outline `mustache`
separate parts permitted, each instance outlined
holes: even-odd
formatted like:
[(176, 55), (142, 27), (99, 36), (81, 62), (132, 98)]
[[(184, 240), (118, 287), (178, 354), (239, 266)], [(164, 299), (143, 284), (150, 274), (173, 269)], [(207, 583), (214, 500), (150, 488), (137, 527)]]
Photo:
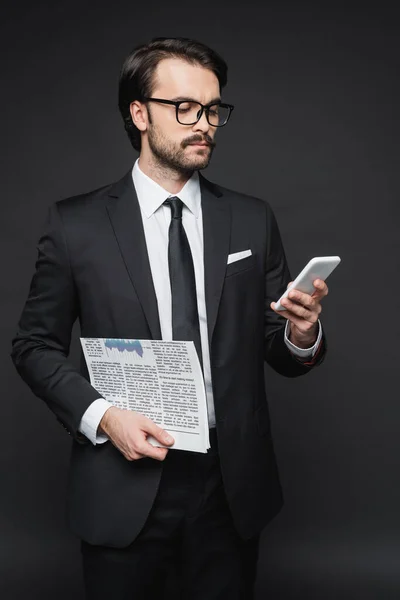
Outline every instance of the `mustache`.
[(182, 147), (185, 148), (189, 145), (191, 144), (198, 143), (207, 143), (211, 148), (215, 148), (216, 144), (211, 137), (207, 135), (203, 136), (197, 135), (195, 135), (182, 141)]

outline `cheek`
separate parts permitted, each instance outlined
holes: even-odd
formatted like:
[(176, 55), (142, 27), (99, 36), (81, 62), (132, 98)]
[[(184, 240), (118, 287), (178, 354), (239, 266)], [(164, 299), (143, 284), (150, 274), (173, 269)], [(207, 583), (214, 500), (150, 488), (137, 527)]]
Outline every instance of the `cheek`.
[(169, 119), (163, 121), (163, 123), (153, 127), (153, 134), (155, 139), (157, 143), (162, 144), (169, 147), (173, 147), (179, 145), (181, 137), (179, 130), (177, 132), (177, 128), (174, 123), (170, 122)]
[(171, 143), (175, 145), (180, 145), (182, 140), (185, 138), (185, 132), (180, 124), (176, 120), (174, 115), (173, 118), (168, 118), (168, 120), (165, 120), (162, 127), (162, 131), (163, 137)]

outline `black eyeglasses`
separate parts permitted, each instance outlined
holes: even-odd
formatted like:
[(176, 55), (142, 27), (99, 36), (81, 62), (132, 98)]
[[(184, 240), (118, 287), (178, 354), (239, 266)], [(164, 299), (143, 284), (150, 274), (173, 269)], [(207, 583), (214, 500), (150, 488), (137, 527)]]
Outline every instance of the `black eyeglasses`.
[(176, 118), (179, 123), (183, 125), (193, 125), (199, 121), (204, 111), (208, 122), (212, 127), (222, 127), (227, 123), (235, 106), (219, 102), (207, 105), (204, 105), (197, 101), (187, 100), (175, 101), (149, 97), (145, 97), (144, 100), (175, 106), (176, 112)]

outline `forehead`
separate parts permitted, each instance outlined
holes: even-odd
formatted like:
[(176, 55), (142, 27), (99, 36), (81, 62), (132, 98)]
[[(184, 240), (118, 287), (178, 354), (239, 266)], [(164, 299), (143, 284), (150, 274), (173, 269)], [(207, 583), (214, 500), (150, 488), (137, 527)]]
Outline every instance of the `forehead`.
[(184, 60), (175, 58), (164, 59), (158, 64), (154, 74), (153, 87), (152, 94), (156, 97), (170, 99), (180, 97), (186, 97), (195, 99), (204, 103), (219, 96), (220, 92), (218, 79), (212, 71), (197, 64), (192, 64)]

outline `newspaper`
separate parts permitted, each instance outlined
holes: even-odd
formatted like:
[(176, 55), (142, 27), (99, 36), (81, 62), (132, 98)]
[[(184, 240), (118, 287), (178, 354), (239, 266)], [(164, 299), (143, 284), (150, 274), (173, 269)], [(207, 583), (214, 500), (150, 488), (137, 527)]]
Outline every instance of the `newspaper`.
[[(80, 338), (92, 386), (108, 401), (118, 408), (133, 410), (144, 415), (169, 432), (176, 439), (172, 448), (205, 453), (210, 446), (206, 397), (203, 377), (194, 342), (179, 341), (143, 340), (108, 338)], [(150, 435), (147, 440), (155, 446), (163, 446)]]

